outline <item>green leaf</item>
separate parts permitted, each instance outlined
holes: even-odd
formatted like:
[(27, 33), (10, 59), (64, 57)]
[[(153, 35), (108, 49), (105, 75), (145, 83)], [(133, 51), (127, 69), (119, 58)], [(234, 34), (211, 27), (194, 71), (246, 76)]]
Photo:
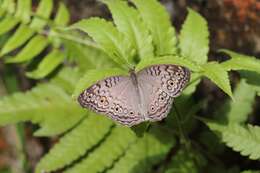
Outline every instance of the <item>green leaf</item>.
[(259, 60), (254, 57), (241, 54), (228, 50), (223, 49), (219, 51), (226, 53), (231, 56), (231, 59), (226, 61), (220, 64), (224, 67), (222, 68), (224, 68), (229, 71), (230, 70), (243, 70), (254, 71), (260, 73), (260, 60)]
[(207, 23), (203, 17), (201, 16), (196, 12), (191, 9), (188, 9), (188, 15), (182, 27), (179, 40), (180, 40), (179, 46), (181, 51), (181, 55), (192, 60), (193, 61), (202, 64), (206, 63), (208, 58), (207, 56), (209, 49), (209, 33), (207, 25)]
[(64, 172), (67, 173), (87, 173), (85, 172), (92, 173), (103, 172), (107, 169), (111, 167), (115, 161), (119, 159), (126, 151), (133, 142), (137, 139), (135, 135), (129, 128), (117, 126), (113, 129), (109, 135), (102, 144), (91, 153), (84, 159), (73, 167)]
[[(50, 17), (53, 6), (53, 0), (41, 0), (36, 12), (36, 15), (38, 15), (34, 17), (30, 25), (30, 27), (36, 30), (40, 30), (41, 29), (46, 25), (47, 21), (46, 19), (50, 19), (48, 18)], [(40, 16), (41, 18), (37, 17)], [(44, 19), (41, 19), (42, 18)]]
[(259, 171), (257, 170), (247, 170), (240, 173), (260, 173), (260, 169)]
[(200, 83), (201, 79), (201, 74), (197, 73), (191, 73), (190, 81), (186, 88), (183, 90), (183, 94), (186, 95), (190, 95), (195, 92), (197, 85)]
[(66, 6), (65, 7), (64, 3), (60, 2), (59, 5), (58, 11), (55, 17), (54, 22), (56, 25), (61, 26), (66, 26), (68, 23), (70, 19), (70, 15), (68, 10)]
[(222, 126), (215, 124), (210, 123), (212, 124), (208, 124), (212, 131), (213, 130), (221, 133), (222, 139), (225, 144), (230, 147), (235, 151), (240, 152), (241, 155), (245, 156), (249, 156), (250, 159), (254, 160), (258, 160), (260, 157), (260, 137), (259, 139), (260, 133), (260, 127), (256, 126), (248, 125), (247, 128), (237, 124), (232, 124), (228, 126)]
[(31, 78), (38, 79), (45, 77), (48, 75), (57, 67), (62, 63), (65, 57), (65, 54), (59, 50), (55, 49), (54, 49), (45, 57), (43, 59), (38, 66), (37, 69), (31, 72), (27, 72), (26, 75)]
[(31, 60), (32, 59), (37, 55), (41, 53), (47, 46), (48, 45), (48, 41), (45, 37), (40, 35), (35, 35), (37, 36), (34, 36), (18, 54), (13, 58), (7, 59), (6, 62), (11, 63), (19, 63)]
[(123, 67), (131, 67), (131, 62), (129, 62), (129, 61), (133, 55), (133, 51), (134, 51), (129, 42), (130, 41), (126, 39), (123, 34), (118, 31), (113, 25), (112, 23), (100, 18), (91, 18), (87, 20), (82, 20), (79, 22), (75, 24), (70, 27), (72, 29), (78, 29), (83, 31), (89, 34), (94, 40), (102, 49), (105, 52), (109, 55), (111, 59)]
[(80, 78), (81, 74), (77, 68), (65, 67), (56, 75), (56, 76), (52, 78), (51, 83), (62, 88), (63, 89), (70, 95), (72, 94), (75, 88), (75, 83), (77, 83)]
[(259, 73), (250, 71), (240, 71), (241, 77), (245, 79), (247, 83), (251, 86), (254, 91), (256, 91), (258, 96), (260, 96), (260, 77)]
[(71, 101), (71, 97), (66, 93), (59, 87), (52, 84), (44, 84), (40, 85), (25, 93), (16, 93), (12, 95), (5, 97), (0, 100), (0, 124), (1, 126), (9, 124), (13, 124), (19, 122), (30, 121), (39, 124), (45, 130), (40, 130), (43, 132), (38, 132), (38, 135), (47, 136), (58, 134), (62, 133), (70, 128), (81, 119), (85, 112), (76, 104)]
[(169, 150), (175, 143), (174, 138), (161, 129), (155, 128), (152, 127), (151, 132), (152, 133), (148, 133), (144, 134), (144, 137), (138, 139), (138, 141), (134, 144), (130, 146), (128, 150), (125, 154), (114, 166), (114, 167), (107, 171), (107, 173), (127, 173), (131, 172), (136, 173), (140, 173), (151, 172), (152, 167), (157, 164), (164, 159)]
[(172, 160), (169, 165), (169, 167), (165, 173), (198, 173), (200, 172), (198, 168), (197, 164), (195, 160), (195, 157), (193, 153), (189, 153), (185, 150), (181, 149), (173, 156)]
[(242, 80), (236, 88), (234, 92), (234, 97), (233, 101), (230, 101), (230, 105), (229, 106), (230, 108), (228, 112), (227, 117), (229, 123), (243, 123), (247, 120), (248, 116), (253, 110), (253, 104), (255, 99), (256, 91), (243, 80)]
[(229, 127), (229, 130), (224, 133), (223, 136), (223, 140), (228, 146), (232, 147), (235, 151), (239, 151), (243, 156), (249, 156), (250, 159), (254, 160), (258, 160), (260, 157), (260, 137), (259, 139), (260, 133), (260, 127), (258, 126), (256, 126), (248, 125), (248, 128), (242, 128), (244, 127), (237, 125), (236, 125)]
[(153, 39), (153, 43), (155, 46), (155, 52), (156, 56), (160, 56), (172, 54), (177, 54), (176, 46), (177, 40), (175, 33), (175, 29), (171, 26), (171, 23), (169, 15), (164, 7), (156, 0), (131, 0), (137, 7), (143, 19), (143, 20), (149, 29), (152, 35)]
[(115, 65), (114, 61), (111, 61), (107, 54), (106, 54), (102, 51), (98, 49), (94, 49), (91, 47), (81, 45), (74, 42), (68, 41), (64, 41), (67, 52), (69, 60), (72, 61), (77, 64), (80, 70), (80, 71), (85, 72), (87, 68), (88, 69), (100, 69), (107, 68), (116, 67), (116, 63)]
[(147, 27), (146, 27), (144, 23), (141, 19), (141, 17), (137, 10), (129, 6), (128, 5), (126, 1), (118, 0), (103, 0), (108, 6), (110, 10), (112, 13), (114, 21), (119, 31), (123, 33), (134, 46), (134, 47), (137, 51), (137, 56), (138, 54), (139, 59), (146, 58), (151, 58), (155, 55), (153, 55), (153, 51), (152, 38)]
[(21, 24), (14, 34), (7, 42), (4, 46), (1, 51), (1, 54), (2, 56), (12, 51), (25, 43), (34, 33), (30, 28), (26, 25)]
[(230, 82), (229, 80), (227, 71), (219, 64), (215, 62), (211, 62), (204, 65), (203, 66), (203, 75), (207, 77), (213, 82), (227, 94), (232, 98), (233, 98), (231, 89)]
[(108, 77), (122, 75), (128, 75), (128, 73), (118, 68), (109, 68), (111, 69), (96, 70), (98, 69), (88, 70), (85, 74), (80, 80), (77, 84), (75, 88), (75, 90), (73, 96), (75, 98), (79, 96), (82, 91), (89, 87), (96, 82), (100, 80), (104, 79)]
[(16, 11), (15, 16), (16, 17), (22, 20), (22, 22), (27, 23), (30, 21), (31, 13), (31, 6), (32, 6), (31, 2), (32, 4), (31, 0), (18, 0), (17, 3), (17, 7)]
[(158, 64), (173, 64), (187, 67), (188, 68), (193, 71), (198, 72), (202, 69), (201, 68), (200, 66), (195, 64), (191, 61), (188, 59), (177, 56), (163, 56), (161, 57), (157, 57), (153, 59), (144, 59), (136, 66), (136, 70), (138, 71), (146, 67)]
[(18, 24), (18, 20), (14, 18), (11, 16), (8, 15), (6, 16), (1, 20), (0, 25), (0, 35), (4, 34), (12, 29)]
[(54, 171), (67, 165), (79, 158), (89, 151), (98, 144), (101, 140), (105, 138), (109, 131), (113, 123), (109, 120), (103, 116), (99, 116), (93, 113), (91, 113), (84, 121), (69, 133), (66, 135), (50, 150), (48, 154), (44, 156), (38, 164), (36, 168), (36, 173), (47, 172)]
[(13, 14), (14, 13), (16, 9), (16, 5), (14, 0), (4, 0), (0, 7), (2, 9), (5, 11), (6, 11), (11, 14)]

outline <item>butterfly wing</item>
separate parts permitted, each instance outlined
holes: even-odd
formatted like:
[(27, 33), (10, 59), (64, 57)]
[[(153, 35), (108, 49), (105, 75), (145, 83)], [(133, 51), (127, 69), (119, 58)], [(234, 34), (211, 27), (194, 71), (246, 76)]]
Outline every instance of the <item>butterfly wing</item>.
[(173, 65), (155, 65), (144, 69), (137, 74), (139, 87), (141, 91), (142, 95), (141, 94), (143, 104), (146, 111), (146, 119), (149, 119), (151, 121), (158, 121), (166, 117), (170, 110), (175, 97), (179, 96), (187, 84), (190, 78), (190, 73), (188, 69), (184, 67)]
[(78, 101), (82, 107), (90, 109), (98, 113), (103, 114), (120, 123), (127, 126), (132, 126), (141, 122), (144, 121), (140, 112), (139, 99), (134, 85), (129, 77), (123, 76), (116, 76), (112, 77), (109, 77), (96, 83), (85, 90), (78, 96)]

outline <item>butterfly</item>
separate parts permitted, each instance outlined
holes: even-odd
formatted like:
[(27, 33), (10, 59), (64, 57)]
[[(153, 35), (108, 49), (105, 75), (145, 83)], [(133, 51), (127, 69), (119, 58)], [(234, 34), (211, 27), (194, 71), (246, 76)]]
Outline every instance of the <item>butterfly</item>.
[(97, 82), (85, 90), (79, 95), (78, 100), (79, 104), (83, 107), (91, 110), (97, 113), (102, 114), (123, 125), (130, 127), (145, 121), (159, 121), (166, 117), (170, 110), (175, 97), (179, 96), (189, 81), (190, 79), (190, 71), (185, 67), (174, 65), (163, 65), (155, 65), (145, 68), (137, 73), (132, 69), (129, 76), (114, 76), (106, 78)]

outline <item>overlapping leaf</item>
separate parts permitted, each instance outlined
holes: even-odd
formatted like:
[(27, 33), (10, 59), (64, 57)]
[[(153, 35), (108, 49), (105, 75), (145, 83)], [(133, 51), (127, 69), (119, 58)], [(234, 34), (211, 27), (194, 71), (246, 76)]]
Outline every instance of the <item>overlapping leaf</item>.
[(88, 118), (87, 118), (79, 125), (69, 133), (62, 138), (59, 143), (54, 146), (47, 155), (46, 154), (36, 167), (36, 173), (47, 172), (54, 171), (67, 165), (79, 158), (89, 151), (99, 143), (109, 132), (113, 122), (103, 117), (94, 114), (90, 114)]
[(151, 58), (155, 55), (153, 55), (153, 51), (152, 38), (147, 27), (146, 27), (144, 23), (141, 19), (141, 17), (137, 10), (127, 5), (127, 2), (125, 2), (121, 0), (104, 0), (104, 2), (109, 5), (108, 6), (113, 16), (114, 22), (116, 25), (119, 31), (123, 33), (134, 46), (137, 52), (139, 59), (146, 58)]
[(202, 17), (197, 13), (191, 9), (187, 10), (189, 11), (188, 15), (182, 27), (179, 40), (180, 40), (179, 46), (181, 51), (181, 55), (192, 60), (193, 61), (202, 64), (206, 63), (208, 58), (207, 56), (209, 49), (209, 33), (207, 25), (207, 23), (203, 17)]
[(152, 35), (153, 43), (155, 46), (155, 55), (158, 56), (177, 54), (177, 52), (176, 45), (177, 41), (175, 33), (175, 29), (171, 26), (170, 18), (169, 15), (165, 9), (158, 1), (154, 0), (131, 0), (137, 8), (141, 15), (143, 19), (143, 20), (150, 31)]

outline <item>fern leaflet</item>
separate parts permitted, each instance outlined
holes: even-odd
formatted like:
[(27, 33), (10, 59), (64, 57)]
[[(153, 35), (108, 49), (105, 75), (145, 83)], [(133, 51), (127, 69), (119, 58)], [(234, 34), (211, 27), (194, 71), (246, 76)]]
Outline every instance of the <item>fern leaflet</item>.
[(125, 35), (128, 39), (134, 46), (137, 51), (137, 54), (139, 59), (146, 58), (151, 58), (154, 56), (153, 53), (152, 37), (149, 33), (149, 31), (142, 20), (140, 15), (137, 10), (129, 6), (128, 5), (127, 3), (120, 0), (113, 1), (109, 0), (104, 0), (105, 3), (107, 3), (109, 8), (112, 13), (114, 21), (119, 31), (120, 31), (125, 34)]
[(138, 139), (138, 140), (135, 144), (131, 145), (127, 152), (125, 154), (114, 166), (114, 167), (107, 171), (109, 173), (127, 173), (131, 172), (138, 173), (151, 172), (151, 168), (157, 163), (163, 160), (170, 148), (175, 143), (174, 138), (170, 136), (171, 135), (165, 133), (160, 129), (151, 128), (151, 133), (145, 133), (143, 137)]
[[(47, 155), (44, 156), (37, 166), (36, 173), (47, 172), (54, 171), (67, 165), (74, 161), (80, 157), (97, 145), (108, 133), (113, 123), (105, 117), (96, 115), (91, 113), (84, 121), (69, 133), (62, 138), (59, 143), (54, 146)], [(66, 153), (66, 157), (64, 157), (64, 153)]]
[(179, 46), (181, 51), (181, 55), (192, 60), (197, 63), (202, 64), (206, 63), (208, 58), (207, 56), (209, 49), (209, 34), (208, 30), (207, 23), (203, 17), (202, 17), (197, 13), (191, 9), (189, 9), (189, 12), (184, 24), (183, 23), (180, 35), (180, 42)]
[(128, 128), (122, 127), (114, 127), (116, 128), (112, 129), (111, 133), (105, 140), (102, 144), (102, 145), (97, 148), (91, 153), (83, 160), (77, 164), (72, 168), (64, 172), (67, 173), (86, 173), (84, 172), (93, 173), (102, 172), (106, 170), (107, 168), (111, 167), (114, 162), (121, 156), (125, 153), (129, 146), (135, 141), (136, 141), (136, 137), (134, 133)]
[(227, 94), (232, 98), (232, 93), (227, 71), (219, 64), (215, 62), (211, 62), (204, 65), (203, 66), (203, 70), (204, 70), (203, 74), (207, 77), (213, 82)]
[(90, 35), (94, 40), (101, 48), (105, 52), (109, 55), (109, 57), (117, 63), (124, 68), (131, 66), (131, 62), (129, 62), (129, 61), (134, 54), (134, 50), (131, 44), (127, 38), (121, 33), (117, 30), (117, 29), (112, 23), (100, 18), (90, 18), (92, 19), (82, 20), (75, 24), (70, 27), (72, 29), (78, 29), (83, 31)]
[(165, 9), (158, 1), (154, 0), (131, 0), (136, 6), (140, 13), (143, 19), (151, 33), (153, 38), (153, 43), (155, 46), (155, 54), (156, 56), (160, 56), (172, 54), (177, 54), (176, 45), (177, 41), (175, 33), (175, 29), (171, 26), (170, 18), (166, 10)]
[(243, 70), (254, 71), (260, 73), (260, 60), (259, 60), (254, 57), (249, 56), (241, 54), (228, 50), (223, 49), (222, 52), (226, 53), (231, 56), (231, 59), (226, 61), (220, 64), (227, 70)]

